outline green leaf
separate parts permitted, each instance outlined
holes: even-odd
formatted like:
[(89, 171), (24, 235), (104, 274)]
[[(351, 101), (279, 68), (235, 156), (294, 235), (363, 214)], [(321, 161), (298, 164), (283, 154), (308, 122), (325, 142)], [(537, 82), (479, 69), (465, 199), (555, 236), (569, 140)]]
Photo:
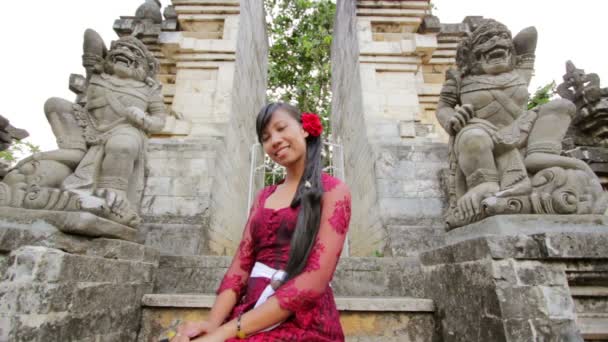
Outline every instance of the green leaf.
[(529, 99), (527, 107), (529, 111), (539, 106), (549, 102), (555, 95), (556, 86), (556, 82), (552, 80), (552, 82), (543, 86), (538, 88), (533, 96)]
[(40, 152), (40, 147), (28, 141), (22, 140), (16, 140), (10, 145), (8, 149), (0, 152), (0, 159), (2, 159), (9, 163), (9, 165), (13, 165), (16, 161), (37, 152)]
[[(267, 15), (267, 30), (271, 44), (269, 48), (269, 67), (267, 100), (272, 101), (279, 101), (288, 102), (297, 106), (302, 111), (320, 114), (324, 129), (325, 136), (330, 136), (331, 90), (331, 66), (330, 53), (332, 42), (333, 23), (336, 10), (335, 0), (265, 0), (265, 7)], [(276, 166), (269, 165), (270, 161), (266, 159), (267, 175), (265, 179), (266, 185), (271, 184), (273, 176), (269, 176), (268, 170), (272, 170), (276, 174)], [(326, 150), (325, 157), (329, 156), (332, 152)], [(324, 158), (325, 166), (329, 161)]]

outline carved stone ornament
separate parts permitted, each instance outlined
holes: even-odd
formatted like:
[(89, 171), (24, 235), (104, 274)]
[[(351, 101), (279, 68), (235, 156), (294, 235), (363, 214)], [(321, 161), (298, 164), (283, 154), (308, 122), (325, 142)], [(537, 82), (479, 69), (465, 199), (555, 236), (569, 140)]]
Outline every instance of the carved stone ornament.
[(127, 226), (136, 227), (140, 222), (139, 205), (143, 189), (147, 134), (157, 132), (163, 127), (166, 115), (159, 84), (155, 80), (158, 67), (155, 58), (138, 39), (128, 36), (113, 42), (109, 51), (96, 31), (90, 30), (85, 31), (83, 62), (86, 72), (86, 80), (78, 87), (82, 92), (75, 103), (59, 98), (50, 98), (45, 104), (44, 110), (60, 149), (36, 153), (19, 162), (0, 182), (0, 207), (9, 207), (53, 211), (84, 211)]
[(602, 214), (608, 205), (608, 196), (602, 190), (599, 180), (587, 164), (578, 159), (562, 156), (562, 140), (576, 112), (576, 105), (567, 99), (558, 99), (531, 110), (526, 109), (529, 96), (527, 89), (532, 76), (537, 38), (535, 27), (525, 28), (513, 38), (507, 27), (495, 20), (487, 19), (480, 22), (458, 47), (457, 60), (458, 69), (448, 71), (442, 90), (436, 115), (441, 125), (450, 135), (449, 207), (446, 219), (450, 229), (480, 220), (491, 215), (528, 213), (543, 214)]
[(563, 98), (572, 101), (576, 106), (577, 110), (576, 115), (572, 122), (571, 129), (568, 135), (574, 137), (574, 144), (580, 146), (592, 146), (608, 148), (608, 88), (600, 88), (600, 77), (594, 73), (587, 74), (581, 69), (577, 69), (571, 61), (566, 62), (566, 73), (563, 77), (564, 82), (557, 86), (557, 93)]

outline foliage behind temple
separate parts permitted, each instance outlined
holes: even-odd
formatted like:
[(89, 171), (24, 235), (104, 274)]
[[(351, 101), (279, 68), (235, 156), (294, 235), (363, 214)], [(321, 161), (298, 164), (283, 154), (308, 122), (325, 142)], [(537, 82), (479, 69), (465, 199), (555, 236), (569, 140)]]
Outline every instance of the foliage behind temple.
[(269, 70), (268, 97), (270, 101), (282, 101), (296, 104), (303, 112), (315, 112), (321, 115), (325, 130), (328, 134), (331, 99), (330, 86), (331, 73), (330, 52), (332, 37), (333, 21), (336, 9), (335, 3), (330, 0), (265, 0), (267, 15), (267, 26), (270, 44), (269, 59)]

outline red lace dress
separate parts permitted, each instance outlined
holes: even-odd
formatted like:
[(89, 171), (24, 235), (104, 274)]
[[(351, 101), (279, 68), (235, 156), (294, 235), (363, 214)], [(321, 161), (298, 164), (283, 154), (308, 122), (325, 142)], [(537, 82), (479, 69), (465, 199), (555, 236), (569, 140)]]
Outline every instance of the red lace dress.
[[(281, 307), (293, 313), (288, 319), (272, 330), (251, 335), (245, 340), (250, 341), (345, 341), (332, 291), (329, 283), (333, 276), (343, 245), (349, 224), (351, 199), (348, 187), (336, 178), (324, 173), (322, 177), (324, 192), (321, 205), (322, 210), (320, 229), (305, 268), (302, 273), (281, 286), (275, 293)], [(251, 310), (259, 297), (270, 280), (265, 278), (248, 277), (256, 261), (276, 269), (284, 269), (289, 255), (291, 237), (295, 227), (299, 207), (293, 209), (289, 207), (277, 209), (264, 208), (265, 200), (277, 189), (275, 184), (261, 190), (253, 204), (238, 250), (231, 265), (221, 283), (217, 293), (230, 289), (236, 292), (238, 300), (228, 320), (234, 319), (241, 313)], [(229, 338), (230, 342), (239, 340)]]

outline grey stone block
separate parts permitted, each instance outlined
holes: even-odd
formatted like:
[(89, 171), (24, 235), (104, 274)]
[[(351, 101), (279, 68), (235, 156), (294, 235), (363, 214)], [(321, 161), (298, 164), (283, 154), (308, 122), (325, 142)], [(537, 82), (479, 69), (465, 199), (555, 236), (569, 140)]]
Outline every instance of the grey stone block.
[[(351, 258), (341, 258), (331, 283), (335, 294), (341, 296), (421, 296), (424, 292), (425, 280), (417, 258), (384, 258), (380, 257), (370, 258)], [(198, 256), (162, 256), (156, 278), (155, 293), (214, 293), (231, 262), (232, 257)]]
[(417, 226), (395, 225), (389, 225), (387, 228), (389, 238), (387, 242), (387, 247), (390, 251), (392, 256), (397, 256), (399, 257), (416, 255), (421, 252), (442, 246), (445, 242), (445, 229), (441, 227)]
[(186, 197), (170, 196), (144, 196), (142, 200), (142, 215), (144, 219), (144, 223), (161, 223), (184, 224), (197, 224), (204, 223), (208, 220), (210, 213), (210, 194)]
[(566, 277), (566, 270), (564, 266), (560, 264), (551, 264), (538, 261), (518, 261), (517, 263), (513, 263), (519, 283), (528, 286), (544, 285), (547, 286), (561, 286), (565, 287), (568, 283)]
[(133, 261), (139, 261), (148, 263), (157, 264), (159, 259), (159, 251), (155, 248), (131, 242), (113, 239), (99, 238), (91, 241), (90, 246), (86, 251), (85, 255), (110, 259), (115, 259)]
[[(12, 228), (8, 223), (0, 227), (0, 251), (9, 252), (23, 246), (35, 246), (46, 247), (61, 250), (73, 254), (80, 254), (105, 258), (138, 261), (142, 261), (154, 263), (158, 262), (158, 251), (153, 248), (144, 246), (133, 242), (123, 240), (103, 238), (91, 238), (64, 233), (56, 229), (52, 226), (44, 224), (25, 225), (14, 223)], [(9, 257), (5, 254), (5, 258)]]
[(419, 27), (419, 32), (424, 34), (429, 33), (437, 33), (441, 31), (441, 24), (439, 18), (435, 16), (431, 15), (428, 15), (424, 17), (420, 28)]
[(101, 310), (97, 310), (81, 315), (76, 315), (66, 312), (58, 313), (41, 320), (39, 315), (17, 315), (13, 317), (12, 324), (12, 330), (9, 335), (10, 341), (20, 342), (31, 341), (75, 341), (82, 340), (93, 337), (95, 338), (108, 332), (114, 333), (121, 332), (120, 337), (126, 339), (121, 341), (131, 341), (135, 340), (140, 318), (139, 307), (134, 307), (118, 308), (111, 311)]
[(228, 268), (232, 259), (231, 257), (195, 256), (162, 256), (159, 265), (154, 289), (155, 293), (214, 293)]
[(111, 283), (79, 283), (73, 286), (73, 295), (70, 309), (70, 313), (75, 315), (84, 314), (98, 310), (104, 310), (110, 312), (119, 308), (132, 306), (133, 308), (137, 308), (137, 304), (141, 299), (145, 293), (149, 293), (154, 290), (152, 283), (143, 284), (141, 283), (119, 284)]
[(490, 217), (478, 222), (452, 230), (446, 235), (448, 243), (452, 243), (482, 236), (503, 236), (530, 235), (546, 233), (557, 233), (561, 232), (572, 233), (604, 233), (608, 231), (608, 216), (602, 215), (499, 215)]
[(602, 233), (595, 229), (588, 229), (593, 232), (581, 232), (577, 229), (572, 229), (579, 231), (571, 233), (567, 232), (562, 233), (556, 232), (537, 234), (532, 236), (538, 244), (544, 256), (548, 258), (554, 258), (558, 259), (562, 258), (579, 259), (608, 259), (608, 229), (606, 226)]
[(444, 200), (440, 198), (381, 198), (379, 201), (380, 214), (383, 218), (383, 221), (387, 224), (420, 225), (419, 222), (428, 219), (435, 219), (441, 221), (446, 204)]
[(87, 212), (70, 212), (39, 210), (32, 210), (16, 208), (0, 207), (0, 227), (7, 227), (12, 228), (25, 226), (34, 228), (35, 231), (48, 231), (52, 229), (58, 230), (66, 233), (91, 237), (104, 237), (121, 239), (131, 241), (135, 241), (136, 237), (136, 230), (131, 228), (94, 215)]
[[(11, 252), (0, 285), (0, 341), (135, 341), (140, 320), (140, 303), (142, 295), (152, 291), (157, 254), (150, 253), (150, 248), (124, 241), (104, 239), (97, 239), (94, 247), (89, 252), (98, 256), (72, 254), (43, 246), (23, 246)], [(133, 247), (134, 251), (128, 251), (129, 247)], [(121, 260), (116, 258), (125, 258), (131, 260)]]
[(340, 296), (405, 296), (420, 297), (424, 292), (424, 288), (425, 280), (417, 258), (394, 258), (390, 257), (358, 258), (353, 257), (341, 259), (332, 281), (332, 285), (335, 293)]
[(163, 224), (153, 223), (145, 223), (140, 230), (140, 237), (144, 242), (146, 246), (150, 246), (159, 251), (161, 255), (198, 255), (202, 254), (206, 251), (204, 247), (206, 239), (205, 234), (206, 225), (200, 224), (177, 224), (167, 223)]
[[(580, 220), (573, 223), (572, 217), (543, 216), (535, 217), (520, 217), (510, 220), (506, 217), (495, 219), (491, 225), (488, 220), (482, 221), (486, 226), (467, 231), (469, 238), (420, 254), (422, 268), (428, 280), (427, 296), (434, 299), (442, 321), (444, 340), (451, 341), (457, 336), (472, 341), (500, 340), (507, 341), (539, 340), (546, 341), (581, 341), (585, 338), (596, 338), (603, 333), (597, 327), (599, 321), (594, 313), (599, 308), (608, 307), (608, 302), (602, 296), (608, 275), (606, 267), (608, 256), (603, 249), (608, 232), (605, 232), (604, 217), (579, 216)], [(478, 326), (482, 326), (483, 330), (476, 330)], [(595, 322), (588, 319), (595, 316)], [(475, 238), (474, 231), (479, 233)]]
[(39, 314), (43, 315), (55, 312), (67, 312), (70, 308), (72, 304), (72, 300), (75, 284), (74, 282), (52, 284), (36, 282), (27, 283), (19, 282), (10, 282), (5, 279), (0, 285), (0, 312), (8, 314)]
[(48, 283), (73, 282), (104, 282), (117, 283), (142, 282), (149, 283), (153, 281), (156, 264), (152, 263), (110, 259), (70, 254), (57, 250), (43, 247), (25, 246), (10, 253), (9, 266), (3, 279), (13, 282), (43, 282)]
[(418, 178), (415, 180), (409, 180), (409, 181), (389, 179), (377, 179), (378, 185), (378, 196), (381, 198), (414, 198), (418, 199), (427, 198), (439, 198), (443, 197), (443, 190), (440, 185), (439, 182), (431, 180), (425, 180)]

